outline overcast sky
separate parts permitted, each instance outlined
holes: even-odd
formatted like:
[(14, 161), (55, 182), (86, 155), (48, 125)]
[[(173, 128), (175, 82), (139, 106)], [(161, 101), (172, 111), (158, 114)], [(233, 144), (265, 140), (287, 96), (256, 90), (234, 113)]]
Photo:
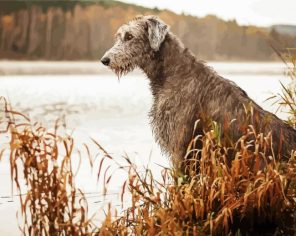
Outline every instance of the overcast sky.
[(187, 13), (201, 17), (210, 14), (214, 14), (223, 19), (227, 20), (232, 19), (236, 19), (239, 24), (250, 24), (262, 26), (269, 26), (275, 24), (292, 24), (296, 25), (296, 0), (121, 0), (121, 1), (154, 8), (164, 9), (165, 8), (173, 11), (177, 13)]

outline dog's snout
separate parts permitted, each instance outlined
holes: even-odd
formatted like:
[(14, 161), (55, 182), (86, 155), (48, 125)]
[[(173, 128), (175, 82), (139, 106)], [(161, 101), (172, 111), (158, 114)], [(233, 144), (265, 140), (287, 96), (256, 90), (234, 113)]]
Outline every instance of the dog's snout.
[(106, 57), (103, 57), (101, 60), (102, 63), (107, 66), (110, 64), (110, 58)]

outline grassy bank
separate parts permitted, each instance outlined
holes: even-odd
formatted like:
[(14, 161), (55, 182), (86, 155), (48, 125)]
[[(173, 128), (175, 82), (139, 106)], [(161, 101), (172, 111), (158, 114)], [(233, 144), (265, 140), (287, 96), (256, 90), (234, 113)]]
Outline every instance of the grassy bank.
[[(143, 173), (138, 171), (136, 166), (127, 158), (127, 169), (129, 177), (124, 184), (122, 191), (122, 199), (124, 194), (130, 194), (132, 198), (131, 207), (124, 210), (123, 214), (119, 216), (110, 210), (101, 226), (96, 225), (88, 214), (88, 204), (83, 192), (75, 187), (75, 177), (72, 170), (71, 158), (73, 151), (74, 140), (69, 136), (62, 137), (58, 135), (58, 124), (50, 131), (38, 125), (32, 125), (26, 117), (12, 110), (6, 106), (9, 121), (11, 176), (16, 185), (20, 195), (21, 207), (20, 213), (24, 223), (21, 228), (24, 235), (131, 235), (170, 235), (173, 231), (175, 235), (212, 235), (246, 233), (272, 235), (276, 232), (291, 236), (295, 232), (296, 160), (293, 154), (288, 163), (283, 164), (274, 160), (273, 156), (266, 156), (272, 146), (271, 136), (264, 137), (250, 127), (248, 133), (239, 140), (235, 146), (221, 146), (215, 129), (211, 130), (195, 140), (203, 143), (202, 150), (195, 150), (193, 141), (190, 149), (192, 154), (187, 167), (186, 175), (177, 174), (174, 169), (162, 169), (162, 180), (153, 179), (152, 171), (148, 169)], [(104, 172), (98, 174), (107, 186), (110, 179)], [(235, 158), (229, 163), (228, 156), (229, 150), (234, 148)], [(103, 150), (105, 154), (101, 162), (106, 158), (113, 159), (98, 143), (98, 149)], [(265, 170), (261, 170), (260, 164), (263, 160), (266, 164)], [(25, 189), (20, 185), (24, 177), (25, 183)], [(253, 144), (257, 147), (254, 152), (250, 148)], [(251, 141), (247, 139), (254, 135), (255, 139)]]

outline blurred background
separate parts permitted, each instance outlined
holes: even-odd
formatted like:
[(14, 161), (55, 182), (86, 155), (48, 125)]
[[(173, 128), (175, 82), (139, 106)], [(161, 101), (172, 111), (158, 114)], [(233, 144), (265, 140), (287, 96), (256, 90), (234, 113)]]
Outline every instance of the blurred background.
[[(28, 115), (32, 122), (38, 122), (51, 129), (58, 118), (61, 122), (65, 132), (74, 136), (76, 150), (82, 150), (84, 143), (88, 143), (92, 136), (120, 163), (123, 155), (129, 156), (139, 166), (149, 166), (159, 176), (159, 166), (169, 166), (168, 157), (161, 153), (153, 138), (149, 123), (148, 113), (153, 100), (149, 88), (149, 82), (144, 74), (138, 70), (118, 80), (114, 74), (100, 64), (99, 60), (105, 51), (111, 47), (114, 41), (114, 35), (119, 26), (140, 14), (150, 14), (157, 15), (170, 25), (171, 29), (198, 58), (204, 60), (222, 75), (238, 84), (259, 104), (273, 113), (278, 109), (265, 99), (281, 91), (280, 82), (286, 85), (292, 82), (285, 75), (286, 66), (275, 53), (295, 53), (296, 43), (296, 2), (292, 0), (251, 0), (247, 1), (227, 0), (186, 0), (182, 1), (172, 0), (143, 0), (117, 1), (107, 0), (73, 1), (68, 0), (56, 1), (30, 1), (0, 0), (0, 96), (4, 96), (12, 105), (13, 109)], [(96, 182), (98, 163), (91, 170), (87, 160), (82, 160), (76, 180), (77, 186), (90, 195), (91, 210), (102, 206), (105, 201), (119, 202), (119, 190), (127, 174), (117, 171), (110, 183), (109, 189), (112, 194), (106, 200), (99, 200), (102, 193), (101, 184)], [(0, 235), (18, 235), (17, 223), (15, 219), (18, 199), (14, 196), (10, 179), (9, 158), (2, 158), (0, 168), (0, 211), (6, 214), (0, 214)], [(285, 111), (277, 111), (277, 115), (282, 118), (286, 117)]]
[[(139, 14), (151, 14), (158, 15), (171, 26), (171, 30), (180, 37), (183, 42), (195, 53), (205, 60), (242, 60), (269, 61), (278, 59), (268, 43), (273, 43), (275, 47), (282, 49), (295, 47), (296, 41), (296, 19), (289, 15), (294, 13), (296, 6), (294, 1), (290, 0), (280, 1), (253, 0), (240, 3), (232, 0), (207, 2), (203, 1), (170, 1), (166, 0), (158, 1), (129, 1), (137, 4), (109, 0), (75, 1), (66, 0), (60, 1), (29, 1), (1, 0), (0, 5), (0, 59), (35, 60), (97, 60), (104, 51), (113, 44), (113, 36), (119, 26)], [(141, 6), (141, 4), (147, 5), (152, 8)], [(158, 8), (157, 6), (168, 8), (166, 9)]]

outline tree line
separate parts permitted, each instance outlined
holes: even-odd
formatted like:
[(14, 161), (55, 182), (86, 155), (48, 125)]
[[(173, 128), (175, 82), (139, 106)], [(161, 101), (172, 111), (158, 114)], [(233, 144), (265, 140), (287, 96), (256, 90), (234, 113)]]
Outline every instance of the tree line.
[(296, 37), (280, 34), (275, 29), (252, 26), (239, 26), (235, 20), (229, 21), (224, 21), (212, 15), (201, 18), (183, 14), (179, 15), (166, 10), (161, 11), (113, 1), (96, 1), (90, 2), (58, 1), (25, 2), (4, 1), (0, 3), (0, 59), (35, 59), (58, 60), (96, 60), (114, 43), (114, 34), (119, 26), (139, 14), (153, 14), (157, 15), (170, 25), (172, 31), (181, 38), (185, 45), (202, 59), (213, 60), (275, 60), (277, 57), (271, 45), (279, 50), (286, 48), (296, 47)]

